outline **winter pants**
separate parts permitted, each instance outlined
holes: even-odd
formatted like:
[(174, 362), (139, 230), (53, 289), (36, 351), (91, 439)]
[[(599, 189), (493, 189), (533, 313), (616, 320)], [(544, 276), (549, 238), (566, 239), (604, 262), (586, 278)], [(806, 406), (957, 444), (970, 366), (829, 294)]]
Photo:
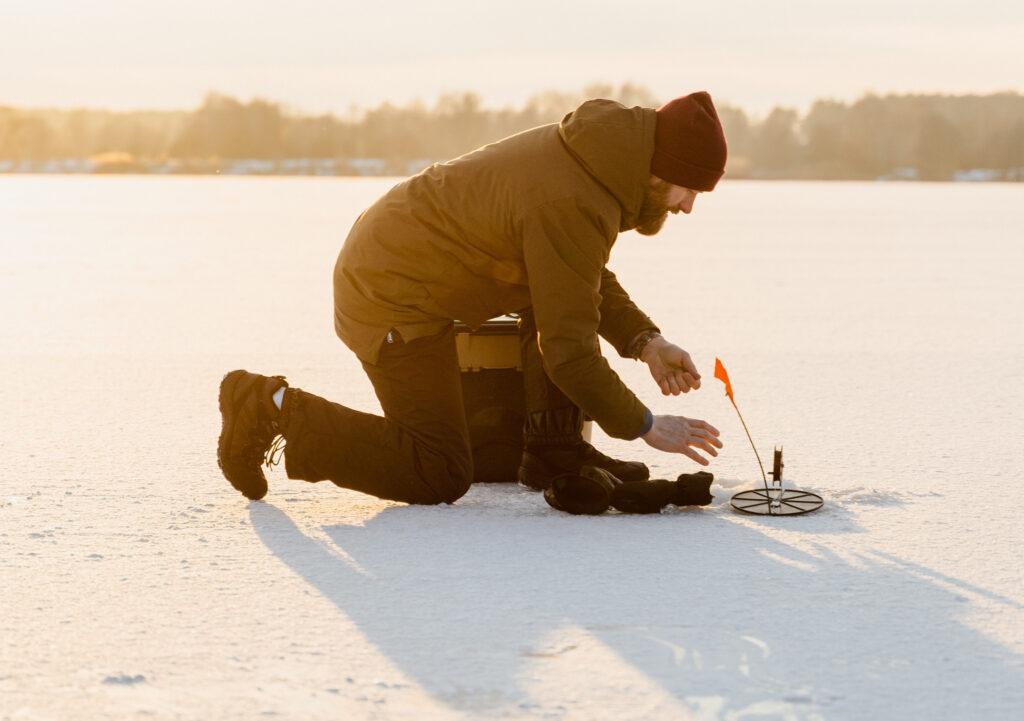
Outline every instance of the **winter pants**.
[(286, 391), (279, 425), (286, 440), (285, 465), (288, 477), (314, 482), (328, 479), (341, 487), (392, 500), (418, 504), (452, 503), (467, 491), (474, 475), (467, 424), (462, 401), (460, 372), (456, 351), (454, 325), (450, 325), (441, 334), (405, 342), (393, 331), (393, 342), (384, 342), (377, 365), (363, 363), (384, 412), (384, 417), (359, 412), (295, 388)]
[[(386, 499), (415, 504), (452, 503), (466, 493), (474, 477), (468, 427), (463, 404), (460, 370), (456, 350), (454, 323), (439, 334), (406, 342), (394, 331), (393, 342), (384, 342), (377, 365), (362, 363), (383, 409), (384, 417), (360, 412), (295, 388), (286, 390), (279, 426), (286, 441), (285, 466), (288, 477), (313, 482), (329, 480), (339, 486)], [(548, 378), (542, 366), (532, 315), (527, 310), (521, 314), (520, 331), (528, 431), (532, 421), (539, 431), (579, 436), (578, 410)], [(545, 409), (568, 409), (572, 420), (558, 429), (545, 422)]]

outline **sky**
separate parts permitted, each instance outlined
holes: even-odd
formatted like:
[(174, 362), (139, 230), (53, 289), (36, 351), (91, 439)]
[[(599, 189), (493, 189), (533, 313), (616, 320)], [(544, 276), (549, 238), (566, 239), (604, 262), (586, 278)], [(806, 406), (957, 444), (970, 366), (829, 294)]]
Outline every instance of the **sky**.
[(547, 89), (576, 91), (593, 82), (636, 82), (664, 99), (707, 88), (716, 99), (760, 114), (778, 104), (805, 109), (815, 98), (856, 99), (866, 92), (988, 92), (1024, 89), (1024, 3), (1019, 0), (760, 0), (675, 0), (523, 0), (519, 2), (472, 0), (361, 2), (314, 0), (200, 0), (152, 1), (0, 0), (0, 105), (43, 107), (194, 108), (211, 89), (244, 99), (257, 96), (281, 102), (301, 112), (339, 112), (389, 101), (402, 104), (418, 98), (430, 104), (443, 92), (475, 91), (488, 106), (520, 105), (534, 92)]

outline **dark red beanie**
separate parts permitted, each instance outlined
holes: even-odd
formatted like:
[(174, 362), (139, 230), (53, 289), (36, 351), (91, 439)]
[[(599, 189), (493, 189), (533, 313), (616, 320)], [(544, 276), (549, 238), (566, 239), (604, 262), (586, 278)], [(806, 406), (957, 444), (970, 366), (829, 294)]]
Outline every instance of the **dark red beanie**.
[(724, 172), (727, 155), (727, 145), (722, 127), (710, 96), (707, 92), (701, 91), (674, 99), (657, 109), (657, 119), (655, 137), (655, 146), (650, 169), (652, 174), (673, 184), (699, 191), (712, 191)]

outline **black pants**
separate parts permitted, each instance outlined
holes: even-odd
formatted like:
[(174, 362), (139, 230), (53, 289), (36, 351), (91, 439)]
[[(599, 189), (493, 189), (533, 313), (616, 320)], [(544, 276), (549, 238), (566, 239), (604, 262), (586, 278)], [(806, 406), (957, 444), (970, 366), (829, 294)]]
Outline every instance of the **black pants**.
[[(405, 342), (393, 332), (394, 343), (384, 343), (377, 365), (363, 363), (384, 412), (384, 417), (362, 413), (295, 388), (287, 390), (279, 424), (286, 440), (285, 465), (288, 477), (313, 482), (329, 480), (339, 486), (383, 498), (417, 504), (452, 503), (466, 493), (473, 479), (473, 463), (462, 395), (461, 381), (453, 324), (440, 334)], [(526, 441), (544, 436), (578, 438), (583, 423), (574, 405), (548, 378), (542, 367), (532, 315), (528, 311), (521, 313), (520, 334), (527, 418)], [(575, 420), (551, 428), (546, 411), (564, 409)]]

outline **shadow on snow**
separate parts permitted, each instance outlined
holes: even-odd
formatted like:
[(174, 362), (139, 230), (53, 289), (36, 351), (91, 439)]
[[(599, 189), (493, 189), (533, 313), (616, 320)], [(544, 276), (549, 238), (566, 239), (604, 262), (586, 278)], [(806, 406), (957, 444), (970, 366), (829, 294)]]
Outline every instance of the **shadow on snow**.
[[(1021, 708), (1024, 683), (1020, 657), (968, 627), (964, 621), (970, 596), (983, 597), (1001, 613), (1021, 609), (1015, 602), (882, 552), (846, 553), (813, 541), (814, 534), (860, 532), (849, 512), (835, 506), (827, 516), (745, 521), (718, 505), (707, 511), (682, 511), (654, 516), (568, 517), (549, 510), (539, 498), (535, 514), (510, 514), (501, 500), (517, 490), (503, 488), (466, 507), (389, 507), (360, 526), (334, 525), (321, 529), (336, 547), (302, 532), (283, 511), (265, 503), (250, 504), (250, 515), (257, 534), (271, 552), (341, 610), (386, 657), (436, 699), (455, 708), (475, 707), (478, 711), (540, 708), (531, 690), (547, 674), (567, 674), (575, 687), (605, 688), (616, 681), (601, 668), (572, 665), (573, 644), (560, 643), (554, 633), (571, 628), (601, 644), (692, 710), (714, 717), (750, 714), (796, 718), (813, 715), (966, 718), (986, 709)], [(768, 534), (786, 528), (800, 531), (800, 548), (776, 540)], [(635, 710), (642, 699), (622, 700)]]

